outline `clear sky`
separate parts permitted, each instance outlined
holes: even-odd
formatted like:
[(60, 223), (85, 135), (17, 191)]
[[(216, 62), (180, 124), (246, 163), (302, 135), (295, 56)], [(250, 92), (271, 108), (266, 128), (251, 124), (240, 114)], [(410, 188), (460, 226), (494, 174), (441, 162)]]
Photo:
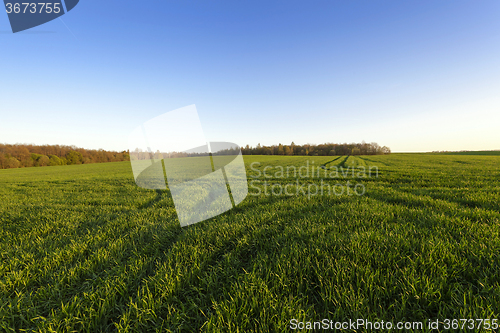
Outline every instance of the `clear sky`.
[(81, 0), (78, 6), (62, 18), (24, 32), (12, 34), (6, 13), (0, 13), (0, 143), (64, 144), (113, 150), (126, 150), (128, 134), (138, 125), (158, 115), (195, 103), (208, 141), (233, 141), (240, 145), (306, 143), (378, 142), (396, 151), (469, 150), (500, 149), (500, 0), (465, 1), (461, 0), (341, 0), (313, 1), (271, 0), (205, 0), (95, 1)]

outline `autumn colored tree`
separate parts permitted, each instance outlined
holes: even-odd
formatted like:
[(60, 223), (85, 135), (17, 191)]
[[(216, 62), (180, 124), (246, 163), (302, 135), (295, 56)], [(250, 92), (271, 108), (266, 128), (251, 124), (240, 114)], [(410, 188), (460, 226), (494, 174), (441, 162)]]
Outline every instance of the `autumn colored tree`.
[(16, 158), (11, 156), (6, 159), (5, 168), (9, 169), (10, 168), (17, 168), (21, 166), (21, 163)]
[(284, 155), (284, 149), (282, 144), (280, 143), (278, 147), (277, 155)]
[(355, 148), (352, 148), (351, 154), (354, 155), (360, 155), (361, 151), (358, 147), (353, 147)]
[(70, 163), (74, 164), (83, 163), (113, 162), (118, 161), (127, 161), (131, 158), (127, 151), (117, 152), (113, 152), (102, 150), (89, 150), (78, 148), (74, 146), (46, 145), (39, 146), (35, 145), (18, 145), (0, 144), (0, 169), (9, 168), (41, 166), (50, 166), (67, 164), (66, 157), (71, 153)]
[(290, 147), (286, 146), (284, 148), (284, 155), (287, 155), (288, 156), (292, 155)]

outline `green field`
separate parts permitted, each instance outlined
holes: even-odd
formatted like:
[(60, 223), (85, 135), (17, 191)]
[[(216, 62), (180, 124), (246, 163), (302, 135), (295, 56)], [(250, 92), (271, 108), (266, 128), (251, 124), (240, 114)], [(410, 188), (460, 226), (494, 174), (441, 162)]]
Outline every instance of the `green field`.
[(494, 156), (500, 156), (500, 150), (495, 150), (497, 151), (472, 151), (454, 152), (450, 152), (440, 153), (440, 154), (459, 155), (482, 155), (489, 156), (487, 155)]
[[(81, 332), (115, 331), (126, 332), (289, 332), (292, 318), (304, 322), (326, 319), (337, 321), (364, 319), (375, 321), (425, 321), (429, 319), (500, 318), (500, 156), (425, 154), (392, 154), (387, 156), (313, 157), (244, 156), (251, 193), (237, 208), (209, 220), (181, 229), (169, 191), (144, 190), (135, 185), (129, 162), (0, 170), (0, 331)], [(366, 189), (364, 195), (351, 194), (279, 195), (278, 191), (289, 183), (288, 191), (295, 193), (297, 177), (286, 173), (286, 167), (314, 165), (321, 173), (299, 179), (304, 186), (360, 184)], [(377, 175), (360, 177), (357, 171), (377, 166)], [(335, 168), (350, 171), (334, 177), (321, 172)], [(277, 194), (265, 193), (264, 180)], [(280, 165), (286, 174), (279, 176)]]

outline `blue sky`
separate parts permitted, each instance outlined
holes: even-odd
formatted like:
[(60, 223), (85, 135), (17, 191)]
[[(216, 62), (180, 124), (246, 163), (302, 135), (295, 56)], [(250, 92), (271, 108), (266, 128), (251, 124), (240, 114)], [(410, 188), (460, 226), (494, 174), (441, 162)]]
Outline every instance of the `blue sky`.
[(495, 0), (373, 1), (350, 0), (308, 1), (203, 0), (199, 1), (83, 1), (75, 9), (58, 19), (25, 32), (12, 34), (6, 13), (0, 16), (0, 143), (73, 144), (84, 148), (126, 149), (128, 135), (138, 125), (158, 115), (187, 105), (196, 104), (208, 141), (232, 141), (240, 145), (341, 142), (377, 142), (396, 151), (468, 150), (500, 149), (500, 2)]

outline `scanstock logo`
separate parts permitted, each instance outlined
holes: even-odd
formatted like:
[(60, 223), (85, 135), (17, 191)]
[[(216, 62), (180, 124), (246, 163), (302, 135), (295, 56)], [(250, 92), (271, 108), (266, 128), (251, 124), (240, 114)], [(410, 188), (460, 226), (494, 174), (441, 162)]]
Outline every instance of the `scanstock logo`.
[(25, 30), (41, 25), (57, 18), (72, 10), (79, 2), (79, 0), (51, 0), (51, 2), (31, 2), (28, 0), (15, 1), (11, 0), (4, 0), (6, 11), (8, 15), (13, 33), (19, 32)]
[(140, 187), (146, 189), (167, 190), (167, 184), (173, 199), (177, 214), (182, 227), (206, 220), (225, 212), (231, 209), (243, 201), (248, 194), (248, 187), (245, 168), (240, 147), (235, 144), (226, 142), (206, 142), (195, 105), (193, 105), (172, 111), (151, 119), (135, 129), (129, 136), (129, 148), (131, 164), (136, 184)]

